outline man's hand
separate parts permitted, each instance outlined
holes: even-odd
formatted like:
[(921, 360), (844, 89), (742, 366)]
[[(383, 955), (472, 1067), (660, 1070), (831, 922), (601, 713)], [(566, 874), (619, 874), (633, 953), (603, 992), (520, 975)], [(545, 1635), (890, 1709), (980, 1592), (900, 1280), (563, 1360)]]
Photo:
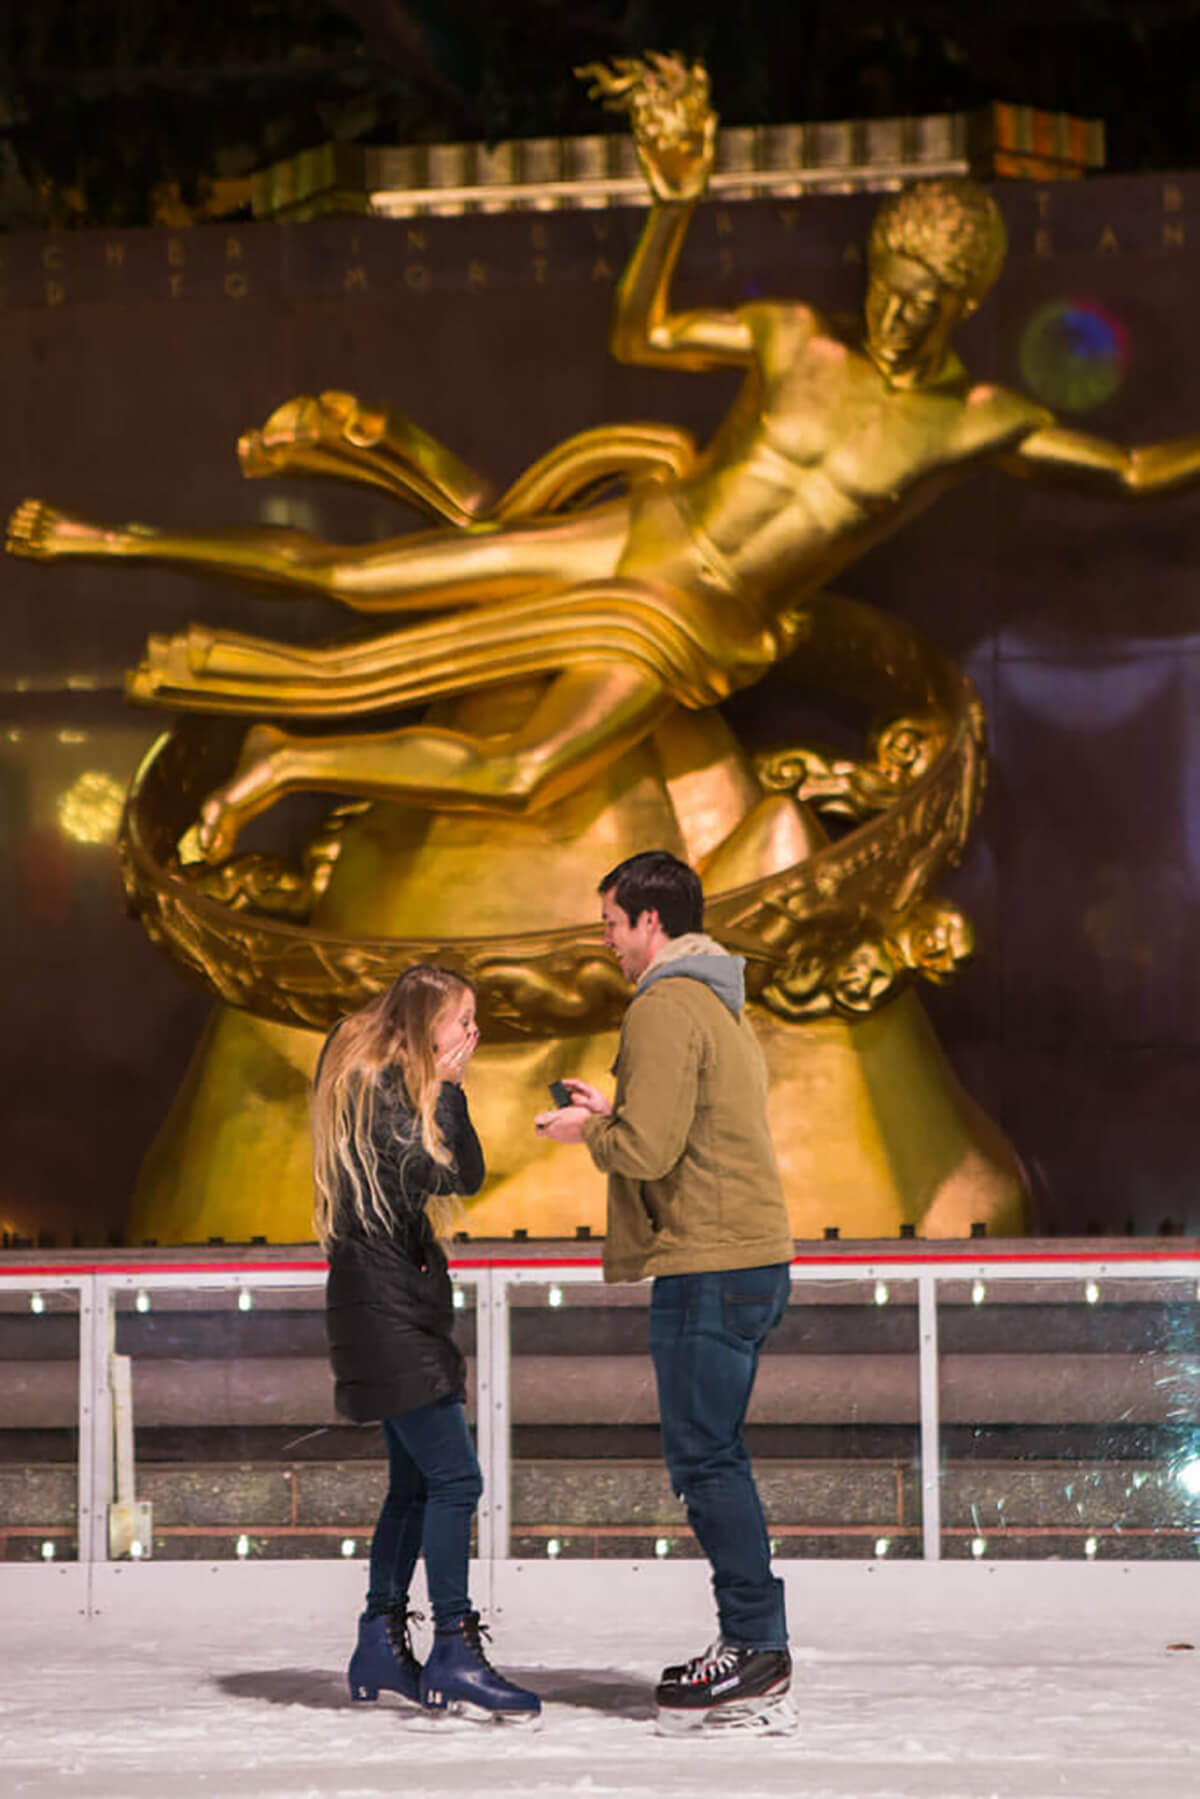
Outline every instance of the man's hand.
[(617, 58), (611, 66), (594, 62), (575, 70), (577, 75), (592, 82), (588, 98), (602, 98), (606, 108), (630, 113), (636, 152), (655, 197), (668, 201), (691, 201), (702, 197), (714, 162), (717, 120), (710, 103), (708, 74), (700, 61), (688, 65), (680, 54), (647, 53), (645, 58)]
[(573, 1107), (581, 1108), (594, 1115), (607, 1116), (612, 1112), (611, 1102), (595, 1087), (584, 1081), (567, 1077), (563, 1083), (570, 1094)]
[(583, 1126), (593, 1114), (591, 1110), (581, 1105), (573, 1105), (563, 1108), (552, 1109), (538, 1114), (535, 1120), (535, 1128), (538, 1136), (562, 1143), (577, 1144), (583, 1142)]

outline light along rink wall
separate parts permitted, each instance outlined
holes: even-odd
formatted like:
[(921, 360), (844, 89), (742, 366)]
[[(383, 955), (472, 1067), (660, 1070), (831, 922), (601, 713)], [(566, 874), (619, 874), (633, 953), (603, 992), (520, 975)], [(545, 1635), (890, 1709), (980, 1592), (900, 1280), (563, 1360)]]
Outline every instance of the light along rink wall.
[[(1200, 1246), (1122, 1244), (924, 1247), (903, 1256), (878, 1243), (802, 1248), (793, 1265), (793, 1304), (764, 1356), (748, 1430), (779, 1565), (792, 1587), (811, 1594), (814, 1581), (931, 1596), (966, 1578), (977, 1595), (1030, 1591), (1055, 1563), (1073, 1563), (1071, 1593), (1090, 1600), (1118, 1569), (1126, 1586), (1169, 1558), (1185, 1592), (1200, 1587), (1182, 1571), (1200, 1560)], [(19, 1252), (0, 1264), (0, 1592), (91, 1615), (209, 1590), (208, 1604), (243, 1606), (255, 1592), (281, 1594), (301, 1562), (308, 1601), (353, 1606), (385, 1477), (379, 1433), (337, 1421), (324, 1346), (323, 1265), (306, 1246), (75, 1255)], [(604, 1605), (649, 1586), (707, 1604), (696, 1548), (659, 1460), (653, 1378), (645, 1343), (649, 1286), (604, 1287), (593, 1245), (467, 1245), (453, 1271), (485, 1492), (478, 1518), (474, 1591), (479, 1602), (503, 1608), (516, 1583), (525, 1608), (540, 1594), (554, 1607), (568, 1589)]]

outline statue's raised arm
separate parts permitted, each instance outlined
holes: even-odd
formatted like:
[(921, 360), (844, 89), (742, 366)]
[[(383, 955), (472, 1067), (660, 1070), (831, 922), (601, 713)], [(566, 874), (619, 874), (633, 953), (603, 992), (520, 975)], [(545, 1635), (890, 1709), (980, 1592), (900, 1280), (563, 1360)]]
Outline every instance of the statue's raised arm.
[(711, 106), (707, 71), (701, 63), (651, 52), (647, 56), (586, 65), (576, 72), (592, 82), (589, 95), (630, 116), (637, 155), (654, 197), (648, 220), (617, 293), (610, 347), (620, 361), (706, 370), (717, 364), (747, 365), (754, 353), (750, 333), (740, 315), (714, 309), (672, 314), (669, 305), (670, 286), (694, 207), (705, 193), (715, 157), (718, 118)]

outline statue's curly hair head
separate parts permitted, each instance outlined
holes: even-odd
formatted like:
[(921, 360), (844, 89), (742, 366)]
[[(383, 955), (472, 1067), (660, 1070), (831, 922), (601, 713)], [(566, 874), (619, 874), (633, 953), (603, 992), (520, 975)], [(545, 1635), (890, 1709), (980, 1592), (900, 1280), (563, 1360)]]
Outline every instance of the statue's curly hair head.
[(869, 258), (890, 252), (921, 262), (947, 287), (978, 302), (998, 276), (1007, 248), (1007, 235), (1002, 217), (994, 201), (978, 184), (967, 178), (941, 178), (915, 184), (886, 199), (876, 213), (868, 243)]

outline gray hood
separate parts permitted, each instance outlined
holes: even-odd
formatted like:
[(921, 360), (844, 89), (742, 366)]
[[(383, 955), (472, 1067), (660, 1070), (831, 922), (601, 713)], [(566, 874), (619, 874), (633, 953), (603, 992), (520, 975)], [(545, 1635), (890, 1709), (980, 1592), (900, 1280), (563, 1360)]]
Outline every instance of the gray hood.
[(739, 1017), (745, 1004), (744, 957), (730, 953), (707, 934), (696, 932), (672, 939), (652, 961), (637, 984), (636, 993), (640, 994), (660, 980), (681, 977), (697, 980), (711, 988), (735, 1018)]

